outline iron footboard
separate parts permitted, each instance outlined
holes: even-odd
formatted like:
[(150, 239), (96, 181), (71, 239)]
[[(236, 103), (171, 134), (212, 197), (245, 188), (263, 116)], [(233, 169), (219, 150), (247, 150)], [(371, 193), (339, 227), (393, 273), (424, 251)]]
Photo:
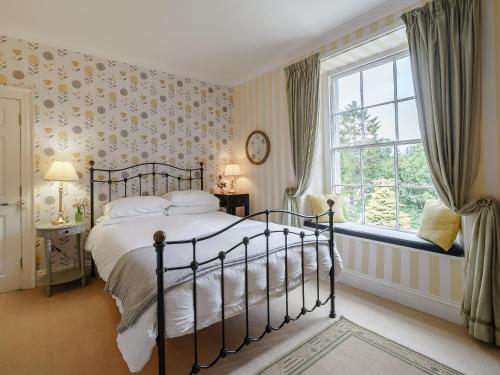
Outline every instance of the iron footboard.
[[(164, 273), (174, 270), (187, 269), (192, 270), (194, 324), (193, 341), (194, 346), (193, 361), (190, 374), (195, 374), (214, 365), (222, 358), (237, 353), (246, 346), (261, 340), (265, 335), (280, 329), (285, 325), (297, 320), (303, 315), (313, 311), (317, 308), (330, 302), (329, 318), (335, 318), (335, 268), (334, 261), (333, 200), (328, 200), (329, 209), (321, 215), (309, 216), (283, 210), (267, 210), (250, 215), (213, 234), (189, 240), (177, 241), (166, 241), (166, 234), (162, 231), (157, 231), (154, 235), (154, 245), (157, 257), (157, 318), (158, 322), (157, 345), (159, 362), (158, 371), (160, 375), (166, 374), (166, 359), (165, 344), (166, 336), (165, 327), (166, 321), (165, 310)], [(199, 356), (199, 350), (197, 312), (197, 271), (200, 265), (220, 261), (221, 278), (220, 289), (222, 305), (221, 310), (221, 347), (219, 352), (211, 362), (204, 364), (200, 363)], [(245, 308), (245, 335), (239, 345), (232, 349), (227, 346), (226, 339), (226, 328), (224, 278), (225, 259), (227, 254), (239, 247), (244, 246)], [(264, 331), (255, 338), (250, 335), (249, 319), (248, 286), (248, 246), (251, 240), (260, 236), (266, 236), (266, 309), (267, 321)], [(269, 274), (269, 236), (275, 233), (280, 233), (284, 236), (285, 276), (285, 314), (281, 323), (277, 326), (272, 326), (271, 321)], [(238, 243), (226, 251), (220, 251), (216, 257), (199, 263), (196, 255), (197, 243), (216, 236), (228, 230), (241, 222), (260, 215), (265, 215), (266, 228), (262, 233), (249, 237), (245, 237)], [(300, 236), (302, 309), (297, 316), (289, 316), (288, 263), (288, 236), (291, 232)], [(306, 308), (306, 302), (304, 266), (304, 238), (308, 236), (315, 236), (316, 264), (316, 302), (311, 308)], [(273, 231), (269, 229), (269, 217), (271, 213), (281, 213), (315, 220), (316, 228), (313, 234), (306, 234), (302, 231), (298, 233), (292, 232), (287, 228)], [(328, 232), (329, 236), (328, 242), (330, 259), (332, 263), (329, 273), (330, 285), (330, 292), (325, 301), (320, 301), (319, 258), (319, 236), (324, 232)], [(165, 246), (192, 243), (192, 262), (184, 267), (164, 268), (163, 253)], [(324, 215), (328, 215), (328, 228), (320, 231), (318, 227), (318, 219)]]

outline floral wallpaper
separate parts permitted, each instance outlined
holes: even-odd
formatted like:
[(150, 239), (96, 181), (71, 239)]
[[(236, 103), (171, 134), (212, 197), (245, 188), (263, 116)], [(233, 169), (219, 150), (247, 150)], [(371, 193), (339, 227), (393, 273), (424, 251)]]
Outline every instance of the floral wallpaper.
[[(70, 218), (74, 217), (73, 200), (85, 198), (89, 201), (88, 160), (94, 160), (97, 168), (117, 168), (147, 161), (161, 161), (183, 167), (197, 167), (202, 160), (205, 165), (205, 188), (215, 188), (216, 178), (231, 155), (230, 145), (233, 138), (232, 111), (232, 88), (179, 76), (124, 63), (26, 41), (0, 36), (0, 84), (32, 88), (34, 92), (35, 168), (35, 222), (48, 221), (56, 216), (58, 209), (58, 183), (43, 180), (43, 176), (54, 160), (67, 160), (72, 162), (81, 178), (76, 183), (64, 183), (64, 207)], [(57, 252), (52, 260), (55, 266), (72, 264), (74, 243), (69, 239), (61, 242), (62, 253)], [(103, 204), (108, 201), (107, 184), (96, 193), (97, 201)], [(37, 239), (37, 262), (43, 267), (43, 240)]]

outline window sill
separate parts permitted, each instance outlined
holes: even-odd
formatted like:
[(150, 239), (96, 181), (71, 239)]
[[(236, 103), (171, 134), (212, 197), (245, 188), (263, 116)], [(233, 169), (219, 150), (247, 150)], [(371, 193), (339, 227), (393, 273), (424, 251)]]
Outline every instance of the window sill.
[[(372, 240), (390, 244), (412, 248), (450, 256), (460, 257), (464, 257), (464, 251), (462, 245), (455, 241), (455, 242), (450, 250), (446, 251), (430, 241), (425, 240), (412, 233), (405, 232), (350, 223), (336, 223), (334, 226), (334, 232), (340, 234)], [(314, 223), (310, 221), (305, 221), (304, 226), (311, 228), (315, 227)], [(319, 227), (323, 229), (328, 227), (328, 225), (320, 222)]]

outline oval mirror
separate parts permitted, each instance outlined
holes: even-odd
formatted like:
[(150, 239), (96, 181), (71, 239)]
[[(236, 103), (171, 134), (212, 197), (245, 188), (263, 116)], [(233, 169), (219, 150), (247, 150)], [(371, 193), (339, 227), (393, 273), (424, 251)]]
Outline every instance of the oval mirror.
[(269, 138), (266, 133), (260, 130), (254, 130), (248, 137), (246, 143), (246, 154), (249, 161), (254, 164), (257, 165), (263, 164), (266, 160), (270, 153), (270, 149), (271, 147)]

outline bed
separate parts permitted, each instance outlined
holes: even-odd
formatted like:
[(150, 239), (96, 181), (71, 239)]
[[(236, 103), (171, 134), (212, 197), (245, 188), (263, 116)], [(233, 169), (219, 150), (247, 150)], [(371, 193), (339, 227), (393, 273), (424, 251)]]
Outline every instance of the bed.
[[(194, 169), (185, 169), (162, 163), (144, 163), (120, 169), (96, 169), (91, 161), (90, 168), (91, 215), (92, 228), (87, 239), (86, 248), (92, 255), (92, 261), (100, 276), (106, 283), (106, 289), (114, 298), (122, 317), (118, 330), (117, 344), (131, 372), (139, 372), (148, 361), (156, 344), (159, 358), (158, 374), (165, 374), (165, 338), (193, 334), (194, 350), (191, 374), (212, 366), (222, 358), (234, 353), (322, 305), (330, 303), (330, 317), (335, 317), (334, 282), (339, 276), (343, 265), (333, 242), (333, 201), (327, 214), (330, 218), (328, 229), (307, 230), (275, 224), (270, 221), (270, 214), (295, 215), (311, 219), (317, 223), (320, 216), (310, 217), (281, 210), (268, 210), (253, 214), (243, 219), (217, 211), (194, 215), (166, 216), (162, 214), (108, 225), (97, 222), (96, 185), (107, 187), (109, 199), (130, 196), (130, 191), (139, 196), (146, 194), (156, 195), (172, 189), (203, 189), (203, 164)], [(197, 331), (221, 321), (221, 348), (218, 356), (209, 363), (199, 363)], [(237, 348), (228, 348), (226, 342), (225, 320), (239, 314), (246, 314), (246, 334)], [(261, 304), (266, 304), (268, 320), (264, 332), (255, 338), (250, 335), (248, 314), (250, 309)], [(286, 313), (280, 326), (272, 326), (270, 320), (270, 300), (285, 295)], [(288, 310), (288, 294), (291, 290), (302, 286), (302, 309), (298, 315), (292, 316)], [(317, 283), (317, 296), (313, 306), (305, 306), (304, 283), (311, 279)], [(326, 300), (320, 301), (319, 284), (322, 280), (330, 284), (330, 294)]]

